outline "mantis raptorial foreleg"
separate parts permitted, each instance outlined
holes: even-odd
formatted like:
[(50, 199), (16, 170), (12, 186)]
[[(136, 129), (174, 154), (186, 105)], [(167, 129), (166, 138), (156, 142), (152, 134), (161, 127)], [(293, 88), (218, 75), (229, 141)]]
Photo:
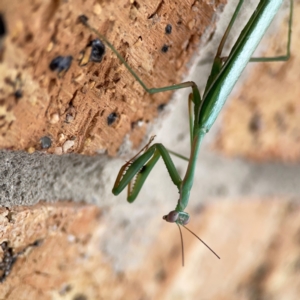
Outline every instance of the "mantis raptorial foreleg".
[(170, 176), (173, 182), (179, 189), (182, 181), (170, 156), (167, 149), (161, 144), (156, 143), (152, 145), (149, 149), (142, 154), (135, 160), (131, 163), (127, 171), (123, 172), (126, 167), (126, 164), (122, 167), (120, 172), (113, 188), (113, 193), (117, 195), (133, 180), (135, 180), (131, 185), (127, 198), (128, 202), (133, 202), (136, 198), (146, 179), (154, 166), (157, 162), (160, 157), (162, 157), (164, 161)]

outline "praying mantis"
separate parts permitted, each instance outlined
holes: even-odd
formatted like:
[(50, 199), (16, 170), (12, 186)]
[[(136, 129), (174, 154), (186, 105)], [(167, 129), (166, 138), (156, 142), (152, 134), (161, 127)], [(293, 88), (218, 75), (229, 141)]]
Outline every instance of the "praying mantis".
[(191, 148), (186, 173), (182, 180), (170, 156), (174, 152), (167, 150), (162, 144), (157, 143), (150, 146), (153, 136), (145, 147), (131, 159), (122, 166), (117, 177), (112, 192), (116, 196), (128, 185), (128, 195), (127, 200), (131, 203), (135, 201), (146, 179), (161, 156), (172, 181), (179, 191), (179, 197), (176, 208), (163, 217), (165, 221), (177, 224), (180, 231), (181, 241), (182, 237), (180, 226), (184, 227), (197, 237), (204, 244), (219, 258), (221, 258), (197, 236), (185, 226), (190, 221), (190, 216), (185, 210), (188, 204), (190, 194), (193, 184), (196, 165), (201, 143), (206, 133), (210, 130), (238, 79), (248, 63), (253, 62), (287, 61), (290, 56), (291, 34), (293, 6), (293, 0), (290, 0), (290, 13), (287, 48), (286, 54), (281, 56), (264, 58), (250, 58), (282, 4), (283, 0), (261, 0), (244, 28), (241, 32), (228, 57), (221, 56), (225, 42), (241, 8), (244, 0), (239, 0), (236, 8), (217, 50), (202, 98), (196, 84), (191, 81), (159, 88), (148, 88), (107, 39), (90, 26), (86, 19), (82, 20), (83, 24), (95, 33), (117, 56), (136, 80), (148, 93), (153, 94), (161, 92), (186, 88), (192, 89), (188, 99)]

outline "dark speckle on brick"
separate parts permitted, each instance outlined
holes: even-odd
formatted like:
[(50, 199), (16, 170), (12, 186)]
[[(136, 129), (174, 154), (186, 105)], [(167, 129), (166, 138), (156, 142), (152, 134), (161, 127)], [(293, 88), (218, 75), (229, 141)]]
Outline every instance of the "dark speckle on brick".
[(45, 136), (41, 138), (40, 141), (42, 149), (47, 149), (51, 147), (51, 142), (52, 144), (51, 138), (47, 136)]

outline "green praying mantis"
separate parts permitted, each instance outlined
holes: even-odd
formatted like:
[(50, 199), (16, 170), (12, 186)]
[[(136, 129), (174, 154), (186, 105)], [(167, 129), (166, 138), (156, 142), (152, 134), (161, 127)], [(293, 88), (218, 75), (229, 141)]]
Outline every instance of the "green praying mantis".
[[(192, 89), (188, 99), (191, 148), (186, 173), (182, 180), (170, 156), (174, 152), (167, 150), (162, 144), (157, 143), (150, 146), (153, 136), (145, 147), (131, 159), (121, 167), (112, 191), (116, 196), (128, 185), (128, 202), (132, 203), (138, 195), (146, 179), (158, 160), (162, 157), (172, 181), (179, 191), (179, 198), (175, 209), (162, 218), (168, 222), (176, 223), (179, 229), (182, 242), (182, 236), (180, 225), (184, 227), (194, 235), (203, 243), (219, 258), (217, 254), (197, 236), (185, 226), (190, 221), (190, 216), (185, 210), (188, 204), (190, 194), (193, 184), (196, 164), (202, 140), (214, 123), (229, 95), (248, 62), (287, 61), (290, 56), (291, 34), (293, 6), (293, 0), (290, 0), (290, 13), (287, 48), (286, 54), (282, 56), (263, 58), (250, 58), (282, 4), (283, 0), (261, 0), (244, 28), (241, 32), (228, 57), (221, 56), (225, 42), (244, 1), (240, 0), (219, 45), (202, 98), (198, 88), (195, 83), (190, 81), (159, 88), (148, 88), (107, 39), (90, 26), (86, 19), (81, 21), (100, 38), (104, 41), (109, 48), (113, 51), (133, 76), (146, 91), (151, 94), (186, 88)], [(183, 252), (183, 241), (182, 244), (182, 254)]]

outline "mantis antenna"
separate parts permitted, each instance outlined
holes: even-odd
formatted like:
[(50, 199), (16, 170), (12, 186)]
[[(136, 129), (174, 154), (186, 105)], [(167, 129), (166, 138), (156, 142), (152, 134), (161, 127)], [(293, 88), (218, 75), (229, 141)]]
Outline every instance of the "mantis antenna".
[(182, 232), (180, 228), (181, 225), (183, 227), (193, 235), (209, 249), (219, 260), (220, 258), (216, 253), (216, 252), (209, 247), (205, 242), (186, 226), (189, 222), (189, 216), (187, 213), (183, 212), (179, 212), (175, 210), (173, 210), (167, 215), (163, 216), (163, 219), (168, 222), (172, 223), (176, 223), (177, 227), (178, 226), (180, 233), (182, 249), (182, 264), (184, 267), (184, 252), (183, 239)]

